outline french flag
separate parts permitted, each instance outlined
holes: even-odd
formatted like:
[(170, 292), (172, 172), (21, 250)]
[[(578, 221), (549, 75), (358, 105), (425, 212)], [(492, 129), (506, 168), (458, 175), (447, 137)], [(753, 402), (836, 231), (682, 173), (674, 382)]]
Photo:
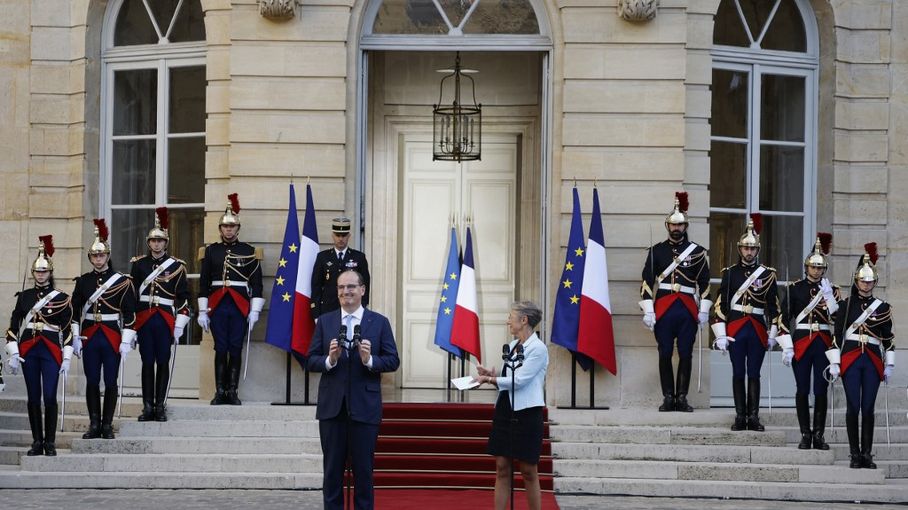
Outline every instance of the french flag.
[(316, 258), (319, 251), (317, 228), (311, 186), (307, 184), (305, 214), (300, 246), (299, 264), (297, 270), (293, 316), (292, 350), (304, 357), (308, 352), (314, 329), (314, 319), (311, 314), (312, 275)]
[(467, 227), (465, 249), (461, 268), (460, 281), (458, 288), (451, 335), (451, 343), (475, 357), (478, 363), (481, 363), (481, 346), (480, 341), (476, 283), (475, 276), (471, 231), (470, 227)]
[(593, 189), (593, 208), (583, 278), (577, 347), (578, 351), (590, 357), (615, 375), (617, 371), (614, 336), (609, 295), (607, 265), (598, 194), (598, 189)]

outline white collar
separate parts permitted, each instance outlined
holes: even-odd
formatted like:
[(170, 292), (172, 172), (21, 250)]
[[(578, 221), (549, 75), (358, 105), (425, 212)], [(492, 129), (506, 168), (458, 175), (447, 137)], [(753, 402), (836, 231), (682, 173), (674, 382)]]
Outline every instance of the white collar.
[(349, 314), (342, 308), (340, 309), (342, 322), (348, 315), (352, 315), (356, 320), (361, 322), (364, 314), (364, 308), (361, 304), (358, 309), (351, 314)]

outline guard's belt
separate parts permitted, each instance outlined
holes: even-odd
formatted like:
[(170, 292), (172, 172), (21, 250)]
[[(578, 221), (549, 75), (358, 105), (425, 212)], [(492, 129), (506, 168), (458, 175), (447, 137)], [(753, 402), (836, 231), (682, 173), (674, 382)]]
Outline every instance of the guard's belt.
[(173, 306), (174, 300), (172, 299), (162, 298), (158, 296), (152, 298), (147, 295), (140, 296), (140, 301), (149, 303), (153, 306), (158, 306), (162, 305), (169, 306)]
[(764, 315), (764, 308), (753, 307), (752, 305), (745, 305), (735, 304), (731, 306), (732, 310), (738, 311), (747, 314)]
[(117, 314), (86, 314), (84, 320), (89, 321), (95, 322), (112, 321), (118, 321), (121, 315)]
[(235, 287), (239, 287), (248, 288), (248, 284), (246, 282), (229, 280), (225, 282), (225, 281), (221, 280), (211, 281), (211, 286), (215, 286), (228, 287), (226, 286)]
[(819, 331), (832, 331), (832, 326), (827, 324), (813, 323), (801, 323), (796, 325), (796, 330), (809, 330), (814, 332)]
[(692, 287), (682, 285), (677, 283), (673, 284), (665, 283), (660, 283), (658, 288), (662, 290), (669, 290), (676, 293), (680, 292), (693, 295), (696, 295), (696, 289)]
[(846, 337), (846, 340), (850, 340), (855, 341), (862, 343), (868, 343), (874, 345), (879, 345), (881, 344), (880, 340), (874, 337), (868, 335), (858, 334), (851, 334)]
[(60, 327), (52, 324), (40, 322), (28, 322), (25, 327), (27, 329), (48, 331), (55, 332), (60, 332)]

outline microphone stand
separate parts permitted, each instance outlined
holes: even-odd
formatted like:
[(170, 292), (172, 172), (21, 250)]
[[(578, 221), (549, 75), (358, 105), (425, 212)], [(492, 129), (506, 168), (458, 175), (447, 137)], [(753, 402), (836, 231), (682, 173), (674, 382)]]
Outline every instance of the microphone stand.
[[(511, 351), (503, 352), (502, 358), (504, 365), (510, 369), (511, 379), (511, 385), (509, 390), (511, 403), (510, 407), (509, 428), (509, 451), (511, 455), (509, 465), (510, 477), (509, 475), (510, 506), (511, 510), (514, 510), (515, 503), (514, 498), (515, 485), (514, 480), (514, 438), (515, 410), (516, 395), (515, 386), (515, 370), (523, 365), (524, 357), (523, 346), (518, 342)], [(504, 349), (507, 350), (507, 345)]]

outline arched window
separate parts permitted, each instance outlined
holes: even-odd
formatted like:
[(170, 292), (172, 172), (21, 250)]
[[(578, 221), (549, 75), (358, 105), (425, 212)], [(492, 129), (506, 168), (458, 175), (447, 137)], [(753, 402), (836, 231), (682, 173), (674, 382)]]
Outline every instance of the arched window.
[(801, 273), (801, 261), (815, 234), (816, 188), (816, 120), (818, 49), (816, 22), (805, 0), (722, 0), (716, 16), (713, 49), (710, 190), (710, 219), (711, 265), (717, 270), (737, 262), (737, 242), (750, 212), (760, 212), (764, 215), (761, 261), (778, 269), (780, 278), (798, 278)]
[(131, 257), (147, 251), (145, 238), (154, 221), (154, 209), (160, 205), (170, 208), (170, 253), (187, 261), (191, 273), (198, 273), (194, 252), (203, 242), (205, 167), (205, 91), (206, 87), (204, 22), (200, 0), (113, 0), (107, 11), (103, 34), (103, 69), (101, 119), (101, 212), (110, 222), (113, 263), (118, 270), (126, 271)]

